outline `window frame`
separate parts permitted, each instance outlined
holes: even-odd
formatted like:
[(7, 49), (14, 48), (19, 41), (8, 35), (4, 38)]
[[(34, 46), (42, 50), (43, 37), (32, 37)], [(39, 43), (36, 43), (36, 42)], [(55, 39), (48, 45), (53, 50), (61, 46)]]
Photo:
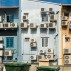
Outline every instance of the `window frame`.
[(14, 37), (6, 37), (6, 48), (14, 48)]
[(48, 47), (48, 37), (41, 37), (42, 41), (42, 47)]
[(48, 14), (47, 13), (49, 12), (45, 12), (41, 13), (42, 22), (44, 22), (48, 21)]

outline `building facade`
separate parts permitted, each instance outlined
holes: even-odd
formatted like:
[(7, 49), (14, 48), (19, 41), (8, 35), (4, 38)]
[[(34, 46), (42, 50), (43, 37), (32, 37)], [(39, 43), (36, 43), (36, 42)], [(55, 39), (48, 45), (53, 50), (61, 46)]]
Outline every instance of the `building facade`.
[[(18, 59), (18, 50), (17, 52), (18, 48), (18, 31), (19, 17), (19, 4), (17, 3), (20, 3), (16, 0), (17, 2), (12, 1), (14, 0), (10, 1), (0, 0), (0, 63), (5, 62), (11, 62), (19, 60)], [(12, 5), (9, 4), (13, 3), (12, 4)]]
[(36, 1), (31, 1), (21, 0), (21, 5), (20, 7), (21, 13), (20, 17), (21, 15), (21, 41), (22, 55), (23, 59), (22, 57), (23, 60), (22, 61), (26, 63), (39, 63), (39, 67), (41, 65), (49, 65), (53, 64), (54, 66), (54, 64), (58, 65), (62, 65), (62, 52), (60, 43), (61, 39), (58, 37), (62, 36), (60, 34), (60, 26), (61, 22), (60, 17), (61, 19), (60, 15), (61, 17), (61, 6), (59, 6), (59, 5), (55, 3), (51, 3), (38, 1), (34, 0)]
[(63, 64), (71, 64), (71, 60), (70, 62), (71, 56), (71, 51), (70, 53), (71, 49), (71, 46), (70, 48), (71, 44), (71, 39), (70, 41), (71, 37), (71, 8), (70, 10), (71, 5), (62, 5), (62, 10), (61, 17), (62, 15), (61, 24), (61, 42), (62, 48), (62, 52), (63, 56), (62, 54), (63, 62)]
[(40, 66), (47, 65), (45, 66), (54, 65), (67, 65), (71, 64), (71, 60), (70, 62), (71, 56), (71, 50), (70, 43), (71, 27), (70, 22), (71, 24), (70, 18), (71, 20), (70, 13), (71, 15), (70, 5), (62, 5), (55, 3), (48, 2), (35, 0), (34, 1), (28, 0), (22, 0), (17, 2), (11, 1), (9, 1), (9, 3), (13, 3), (13, 5), (10, 5), (6, 2), (2, 0), (1, 0), (0, 5), (0, 63), (5, 62), (17, 62), (32, 63), (30, 64), (34, 63), (38, 64)]

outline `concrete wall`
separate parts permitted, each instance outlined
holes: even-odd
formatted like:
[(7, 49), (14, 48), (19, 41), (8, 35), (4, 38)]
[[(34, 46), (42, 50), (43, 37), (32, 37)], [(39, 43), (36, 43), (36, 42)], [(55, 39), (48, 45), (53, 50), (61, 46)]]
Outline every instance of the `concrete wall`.
[[(21, 22), (23, 22), (23, 18), (22, 18), (24, 14), (25, 13), (29, 13), (28, 17), (29, 21), (28, 26), (30, 23), (34, 23), (38, 25), (38, 26), (37, 30), (33, 30), (33, 31), (32, 33), (30, 28), (26, 29), (28, 30), (23, 30), (22, 28), (21, 33), (21, 42), (23, 57), (23, 62), (30, 62), (31, 61), (30, 58), (31, 55), (39, 55), (39, 51), (42, 49), (43, 50), (47, 50), (49, 48), (53, 48), (54, 49), (54, 53), (57, 57), (58, 61), (59, 64), (60, 62), (59, 66), (60, 65), (62, 64), (61, 53), (62, 55), (60, 47), (62, 45), (58, 44), (61, 42), (59, 42), (60, 38), (59, 39), (60, 35), (60, 32), (59, 31), (61, 22), (59, 18), (60, 18), (61, 11), (61, 7), (59, 5), (51, 3), (40, 2), (38, 1), (39, 2), (33, 1), (29, 1), (23, 0), (25, 1), (21, 0)], [(40, 28), (40, 24), (43, 23), (41, 19), (41, 10), (40, 12), (41, 8), (48, 8), (46, 9), (50, 8), (54, 8), (52, 9), (56, 12), (59, 11), (59, 14), (58, 12), (57, 17), (56, 30), (54, 30), (50, 31), (49, 29), (41, 31)], [(30, 41), (32, 38), (36, 39), (37, 43), (37, 49), (33, 51), (31, 51), (30, 43)], [(48, 46), (46, 47), (42, 47), (42, 41), (41, 37), (49, 37), (48, 40)], [(26, 37), (30, 38), (29, 41), (29, 42), (25, 42), (25, 38), (28, 38)], [(49, 23), (49, 19), (47, 22)]]
[[(9, 28), (11, 29), (0, 29), (0, 36), (2, 36), (4, 40), (4, 46), (5, 50), (13, 50), (14, 51), (13, 55), (13, 59), (17, 58), (18, 56), (18, 51), (17, 53), (18, 47), (18, 37), (17, 33), (18, 35), (18, 30), (17, 29), (13, 29)], [(19, 12), (18, 8), (4, 8), (0, 9), (0, 15), (2, 18), (2, 23), (6, 23), (5, 22), (6, 17), (5, 19), (5, 12), (6, 14), (7, 15), (14, 15), (14, 21), (12, 21), (17, 23), (18, 25), (19, 23), (18, 24), (19, 20)], [(6, 37), (14, 37), (14, 48), (6, 48)], [(8, 61), (5, 57), (4, 61)]]

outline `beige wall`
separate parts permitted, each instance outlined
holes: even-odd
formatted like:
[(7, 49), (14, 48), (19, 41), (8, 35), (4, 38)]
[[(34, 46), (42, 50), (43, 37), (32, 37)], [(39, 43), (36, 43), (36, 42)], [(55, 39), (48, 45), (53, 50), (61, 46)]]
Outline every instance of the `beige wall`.
[(49, 66), (49, 62), (45, 61), (47, 62), (42, 62), (44, 61), (40, 62), (39, 61), (39, 66)]
[[(71, 31), (69, 28), (69, 20), (70, 22), (69, 17), (67, 21), (66, 20), (67, 24), (67, 27), (61, 27), (61, 37), (62, 41), (61, 39), (62, 45), (62, 60), (64, 66), (64, 60), (63, 49), (66, 48), (71, 48)], [(70, 39), (68, 42), (65, 42), (65, 37), (69, 37)], [(68, 11), (64, 9), (62, 9), (62, 16), (64, 16), (64, 12)]]

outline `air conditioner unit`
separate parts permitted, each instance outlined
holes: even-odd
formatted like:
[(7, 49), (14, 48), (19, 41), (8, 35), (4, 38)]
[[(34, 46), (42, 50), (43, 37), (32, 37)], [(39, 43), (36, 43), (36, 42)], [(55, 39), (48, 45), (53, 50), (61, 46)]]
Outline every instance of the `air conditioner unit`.
[(58, 21), (57, 20), (57, 16), (53, 14), (51, 14), (50, 17), (50, 22)]
[(28, 20), (27, 16), (23, 16), (23, 21)]
[(30, 27), (31, 29), (36, 28), (36, 24), (32, 23), (30, 23)]
[(31, 39), (31, 42), (36, 42), (36, 40), (35, 39)]
[(0, 41), (3, 41), (3, 39), (4, 38), (0, 37)]
[(50, 48), (47, 50), (47, 54), (53, 54), (53, 50), (54, 49)]
[(0, 49), (3, 49), (4, 48), (2, 43), (0, 43)]
[(45, 51), (44, 50), (40, 50), (40, 54), (45, 54)]
[(68, 26), (67, 21), (62, 21), (62, 25), (61, 23), (62, 26), (67, 26), (67, 24)]
[(31, 42), (30, 45), (32, 47), (37, 47), (37, 43), (35, 42)]
[(3, 50), (0, 50), (0, 56), (3, 56)]
[(49, 23), (49, 29), (55, 29), (56, 27), (56, 23), (55, 22), (53, 23)]
[(0, 23), (0, 29), (4, 28), (3, 27), (3, 23)]
[(44, 61), (44, 55), (39, 55), (38, 58), (39, 61)]
[(29, 58), (31, 58), (31, 60), (36, 60), (36, 58), (37, 60), (36, 55), (33, 55)]
[(46, 58), (50, 60), (54, 60), (53, 55), (54, 54), (49, 54), (45, 56), (47, 57)]
[(21, 23), (21, 28), (28, 28), (28, 27), (27, 23), (23, 22), (25, 23)]
[(38, 61), (49, 61), (49, 59), (48, 59), (43, 55), (39, 55), (38, 57)]
[(62, 20), (64, 21), (68, 20), (68, 17), (66, 16), (62, 16)]
[(53, 8), (49, 8), (49, 13), (54, 14)]
[[(3, 61), (2, 57), (0, 57), (0, 63), (4, 62)], [(3, 66), (1, 70), (1, 66), (0, 68), (0, 71), (3, 71)]]
[(71, 48), (65, 48), (64, 50), (64, 54), (71, 54)]
[(2, 16), (0, 16), (0, 22), (2, 22)]
[(46, 8), (41, 8), (41, 12), (47, 12), (49, 10)]
[(48, 25), (46, 24), (40, 24), (40, 28), (43, 29), (49, 28), (48, 27)]
[(71, 29), (71, 20), (69, 23), (69, 29)]
[(71, 55), (64, 55), (64, 64), (66, 65), (71, 64)]
[(4, 26), (4, 28), (11, 28), (11, 23), (5, 23)]
[(11, 27), (13, 28), (17, 28), (17, 23), (11, 23)]
[(10, 50), (5, 50), (4, 55), (5, 56), (12, 56), (12, 51)]

